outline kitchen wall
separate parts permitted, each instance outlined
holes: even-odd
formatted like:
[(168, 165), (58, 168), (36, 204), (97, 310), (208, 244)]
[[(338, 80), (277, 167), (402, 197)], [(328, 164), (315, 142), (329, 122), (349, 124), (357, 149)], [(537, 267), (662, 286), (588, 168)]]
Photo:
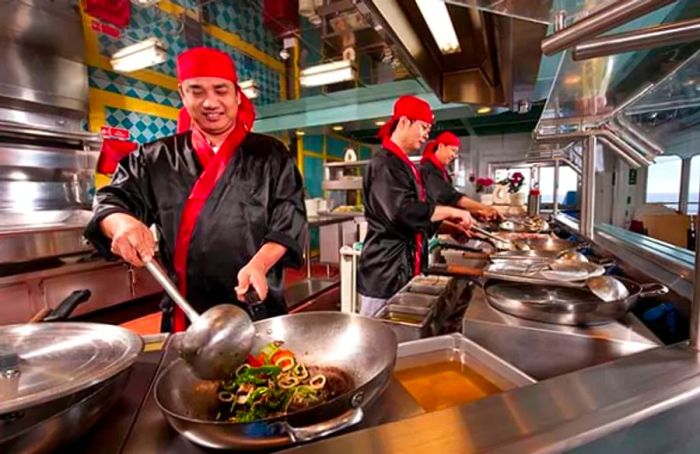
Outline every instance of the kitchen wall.
[[(640, 169), (637, 174), (638, 178), (633, 185), (629, 185), (629, 167), (622, 163), (611, 152), (603, 151), (603, 165), (604, 171), (596, 174), (596, 223), (613, 223), (625, 228), (628, 224), (634, 207), (643, 203), (646, 180), (646, 169)], [(489, 162), (515, 161), (524, 158), (531, 144), (531, 136), (528, 132), (521, 134), (505, 134), (486, 136), (475, 136), (463, 137), (459, 157), (456, 183), (468, 196), (476, 198), (475, 186), (468, 181), (470, 174), (475, 177), (486, 176)], [(616, 184), (613, 187), (613, 174), (617, 171)]]
[[(94, 19), (83, 12), (83, 26), (89, 82), (89, 131), (98, 132), (103, 125), (128, 130), (131, 140), (143, 143), (175, 132), (177, 114), (181, 104), (177, 93), (176, 56), (188, 47), (185, 37), (182, 14), (194, 12), (192, 0), (162, 0), (154, 6), (142, 8), (132, 3), (130, 24), (116, 36), (111, 27), (104, 28)], [(279, 58), (280, 39), (264, 28), (262, 22), (262, 0), (245, 1), (213, 2), (205, 5), (202, 32), (203, 45), (213, 47), (229, 53), (235, 61), (240, 81), (253, 79), (259, 84), (260, 96), (253, 102), (258, 105), (278, 102), (286, 98), (285, 65)], [(123, 47), (151, 36), (162, 38), (168, 49), (168, 59), (160, 65), (126, 75), (112, 72), (108, 56)]]

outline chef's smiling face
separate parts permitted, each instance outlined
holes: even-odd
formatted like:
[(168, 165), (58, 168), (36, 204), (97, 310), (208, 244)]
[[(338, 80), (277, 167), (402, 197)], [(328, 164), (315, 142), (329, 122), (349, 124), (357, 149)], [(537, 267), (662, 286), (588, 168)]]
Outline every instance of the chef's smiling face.
[(448, 165), (457, 157), (458, 153), (458, 147), (444, 144), (439, 144), (435, 152), (437, 159), (444, 165)]
[(234, 126), (240, 102), (240, 97), (235, 86), (231, 81), (214, 77), (201, 77), (184, 80), (180, 86), (180, 92), (183, 102), (194, 122), (206, 133), (216, 135), (224, 133)]

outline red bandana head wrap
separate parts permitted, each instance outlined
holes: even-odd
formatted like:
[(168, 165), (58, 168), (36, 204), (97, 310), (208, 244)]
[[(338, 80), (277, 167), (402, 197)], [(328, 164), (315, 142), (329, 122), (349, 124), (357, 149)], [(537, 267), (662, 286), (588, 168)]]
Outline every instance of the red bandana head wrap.
[(188, 50), (180, 54), (177, 59), (177, 72), (178, 80), (182, 82), (188, 79), (199, 77), (215, 77), (227, 80), (237, 84), (238, 80), (234, 63), (229, 55), (221, 51), (215, 49), (204, 47), (196, 47)]
[[(180, 82), (197, 77), (216, 77), (230, 81), (235, 84), (241, 99), (237, 117), (237, 121), (242, 123), (246, 130), (251, 130), (255, 117), (254, 106), (237, 85), (238, 80), (234, 63), (231, 57), (226, 53), (215, 49), (204, 47), (196, 47), (181, 53), (177, 59), (177, 75)], [(189, 114), (184, 108), (179, 112), (177, 128), (178, 133), (186, 131), (192, 127), (192, 122)]]
[(428, 142), (424, 150), (424, 155), (434, 153), (437, 148), (440, 144), (451, 146), (460, 147), (460, 141), (458, 137), (454, 134), (448, 131), (440, 133), (434, 140)]
[(434, 116), (430, 104), (423, 100), (414, 96), (407, 95), (399, 98), (394, 105), (394, 110), (391, 118), (379, 131), (378, 137), (383, 138), (390, 136), (390, 132), (394, 124), (403, 116), (411, 120), (419, 120), (427, 123), (432, 124), (434, 120)]

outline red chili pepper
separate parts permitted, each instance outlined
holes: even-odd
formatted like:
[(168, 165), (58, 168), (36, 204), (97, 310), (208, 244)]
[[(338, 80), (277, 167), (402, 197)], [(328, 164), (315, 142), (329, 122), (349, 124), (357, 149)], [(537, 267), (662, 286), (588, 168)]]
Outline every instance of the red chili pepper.
[(294, 353), (288, 350), (284, 350), (280, 349), (274, 353), (271, 359), (271, 362), (274, 366), (280, 358), (287, 357), (294, 359), (295, 357)]
[(246, 362), (252, 367), (260, 367), (264, 365), (264, 362), (262, 361), (258, 358), (250, 354), (248, 354)]

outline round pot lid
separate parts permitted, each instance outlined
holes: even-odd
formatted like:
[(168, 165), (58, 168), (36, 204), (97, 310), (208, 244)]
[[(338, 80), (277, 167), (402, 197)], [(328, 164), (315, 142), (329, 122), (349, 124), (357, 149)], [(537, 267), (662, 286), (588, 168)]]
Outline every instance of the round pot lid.
[(110, 325), (66, 322), (0, 326), (0, 415), (21, 410), (65, 396), (93, 386), (112, 377), (133, 364), (144, 346), (141, 337), (124, 328)]

